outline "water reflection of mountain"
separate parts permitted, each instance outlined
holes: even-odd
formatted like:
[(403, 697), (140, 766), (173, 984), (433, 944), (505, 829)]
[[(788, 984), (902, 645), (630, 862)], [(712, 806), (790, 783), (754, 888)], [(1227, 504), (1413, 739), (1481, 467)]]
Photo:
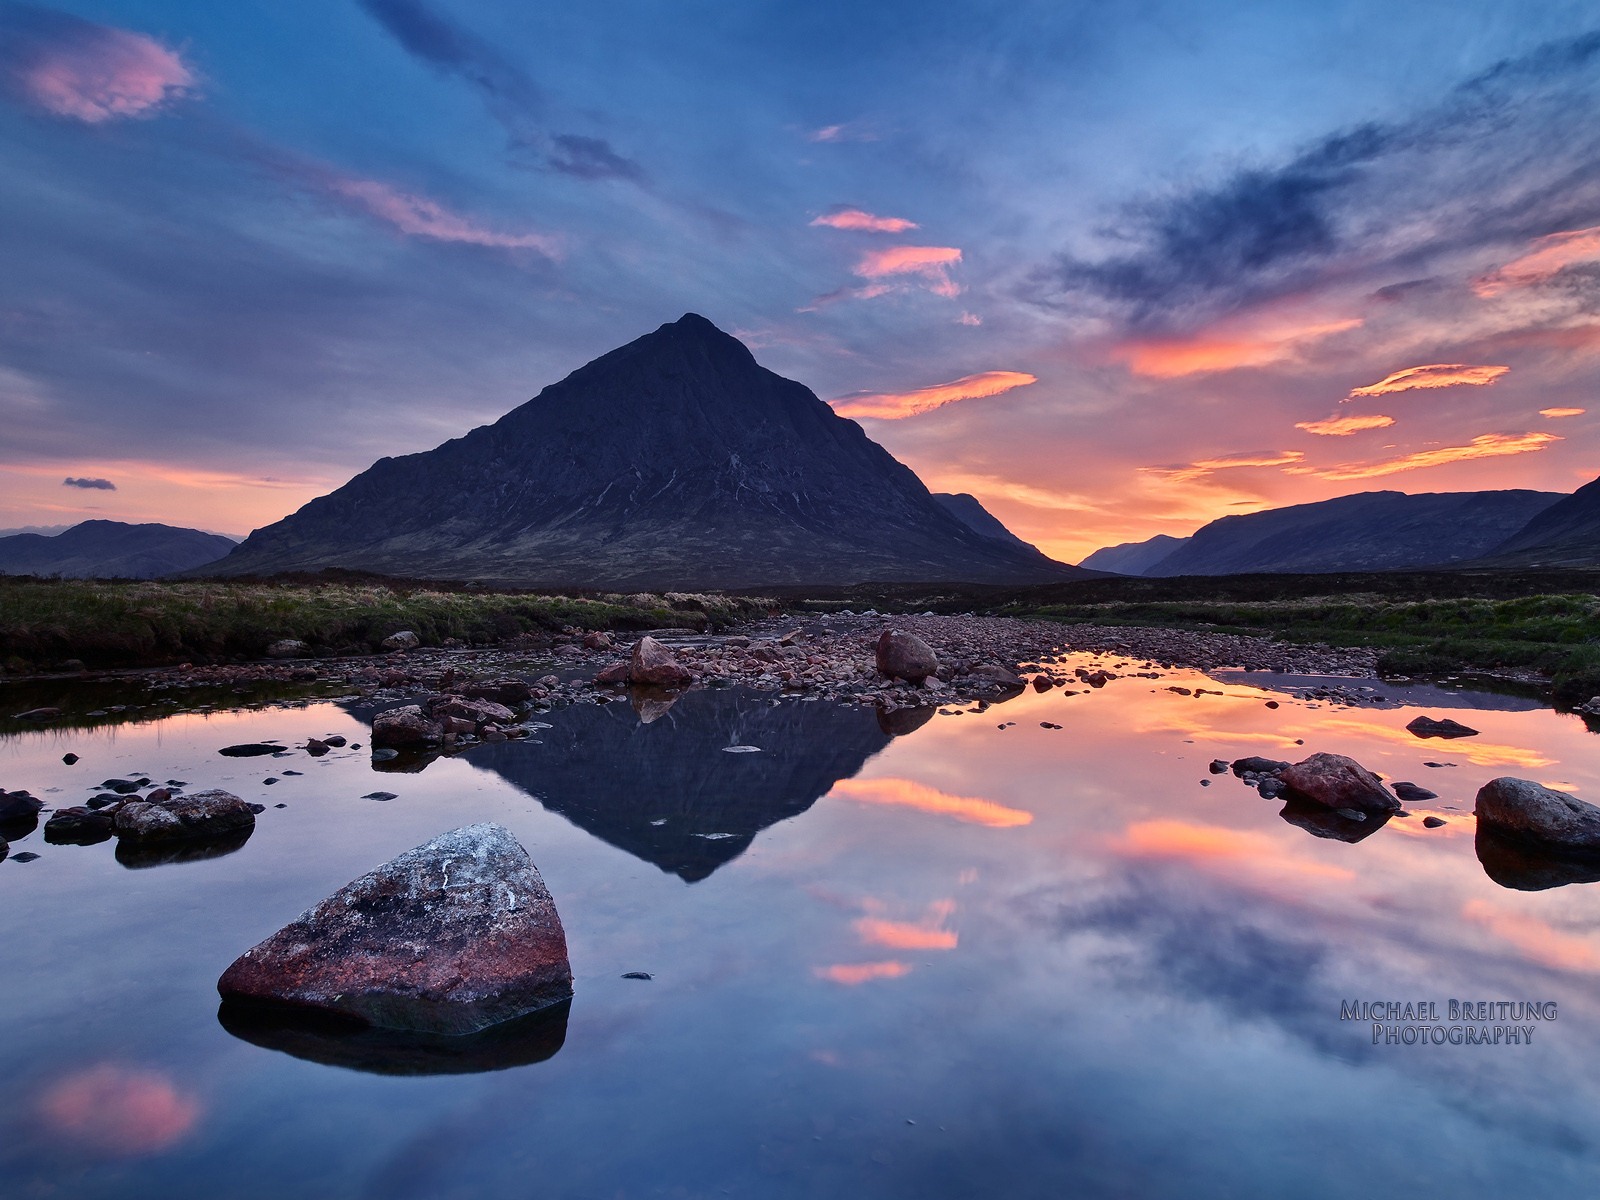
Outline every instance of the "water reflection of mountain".
[[(803, 812), (839, 780), (852, 776), (891, 740), (870, 707), (789, 701), (775, 706), (766, 698), (736, 691), (689, 692), (661, 716), (645, 724), (627, 703), (576, 706), (542, 717), (555, 726), (538, 734), (540, 743), (511, 742), (474, 747), (466, 757), (474, 765), (491, 770), (590, 833), (689, 882), (700, 881), (742, 853), (762, 829)], [(727, 753), (725, 746), (759, 746), (760, 753)]]

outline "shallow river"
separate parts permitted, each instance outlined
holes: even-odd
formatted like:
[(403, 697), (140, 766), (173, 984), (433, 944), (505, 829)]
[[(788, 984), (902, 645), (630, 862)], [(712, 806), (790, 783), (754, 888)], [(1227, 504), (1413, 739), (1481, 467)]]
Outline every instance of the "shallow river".
[[(976, 1197), (1593, 1197), (1600, 1167), (1600, 887), (1549, 884), (1536, 863), (1479, 862), (1471, 813), (1476, 788), (1495, 775), (1526, 777), (1600, 801), (1598, 742), (1577, 718), (1487, 694), (1379, 687), (1404, 703), (1344, 708), (1304, 701), (1258, 678), (1176, 672), (1068, 696), (1058, 690), (887, 732), (873, 710), (726, 691), (693, 692), (649, 724), (624, 703), (554, 711), (532, 741), (481, 746), (413, 773), (374, 770), (366, 749), (233, 760), (216, 752), (233, 743), (339, 734), (364, 745), (369, 727), (340, 703), (178, 715), (87, 728), (0, 726), (0, 783), (65, 807), (114, 776), (224, 787), (267, 807), (243, 847), (209, 860), (123, 865), (112, 842), (79, 848), (18, 837), (0, 871), (0, 1191), (15, 1197)], [(503, 822), (532, 853), (565, 921), (576, 985), (570, 1012), (486, 1042), (421, 1055), (221, 1025), (214, 982), (234, 957), (352, 878), (450, 827)], [(1329, 750), (1439, 793), (1371, 832), (1283, 809), (1208, 763), (1255, 753), (1290, 760)], [(1373, 1044), (1372, 1023), (1340, 1019), (1342, 1003), (1389, 1000), (1433, 1005), (1446, 1025), (1450, 1000), (1555, 1002), (1555, 1019), (1471, 1021), (1473, 1028), (1531, 1026), (1531, 1044)], [(1419, 712), (1457, 718), (1481, 732), (1456, 741), (1419, 740), (1403, 728)], [(1225, 692), (1183, 697), (1171, 685)]]

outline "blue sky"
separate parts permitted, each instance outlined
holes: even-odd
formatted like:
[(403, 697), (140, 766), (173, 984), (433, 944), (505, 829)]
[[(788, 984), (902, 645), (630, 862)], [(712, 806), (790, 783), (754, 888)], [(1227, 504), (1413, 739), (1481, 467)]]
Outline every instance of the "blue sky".
[[(60, 524), (93, 515), (244, 531), (283, 515), (384, 455), (420, 450), (498, 416), (593, 356), (692, 310), (746, 339), (763, 362), (836, 402), (936, 488), (973, 491), (1021, 534), (1070, 559), (1106, 542), (1190, 530), (1216, 515), (1370, 489), (1572, 488), (1598, 475), (1591, 415), (1600, 320), (1600, 4), (599, 3), (555, 6), (434, 0), (39, 6), (0, 3), (0, 421), (0, 525)], [(63, 486), (66, 477), (113, 481), (116, 490)]]

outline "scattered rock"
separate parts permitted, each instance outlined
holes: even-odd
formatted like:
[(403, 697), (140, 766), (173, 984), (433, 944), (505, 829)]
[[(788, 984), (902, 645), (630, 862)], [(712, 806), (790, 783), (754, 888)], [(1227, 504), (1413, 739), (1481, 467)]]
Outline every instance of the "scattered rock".
[(1418, 716), (1404, 727), (1412, 734), (1423, 739), (1434, 738), (1451, 739), (1477, 735), (1478, 731), (1448, 718), (1436, 719), (1425, 716)]
[(967, 681), (981, 685), (990, 685), (1007, 690), (1020, 690), (1025, 686), (1023, 680), (1014, 672), (998, 664), (992, 663), (982, 663), (971, 668), (967, 675)]
[(466, 685), (460, 689), (460, 694), (470, 698), (489, 700), (508, 706), (522, 704), (532, 699), (533, 689), (527, 682), (517, 679), (503, 679)]
[(119, 838), (132, 842), (151, 842), (175, 840), (226, 838), (254, 829), (256, 813), (239, 797), (226, 791), (215, 789), (187, 795), (173, 796), (161, 801), (130, 801), (119, 809), (114, 819), (116, 833)]
[(366, 794), (361, 798), (382, 802), (386, 802), (398, 798), (395, 793), (384, 791), (377, 791)]
[(313, 757), (320, 757), (326, 755), (330, 750), (328, 743), (315, 738), (309, 738), (304, 747), (307, 753)]
[(374, 746), (388, 748), (436, 745), (444, 737), (442, 725), (423, 712), (420, 706), (412, 704), (386, 710), (377, 714), (373, 720), (372, 741)]
[(218, 751), (220, 755), (228, 757), (251, 757), (277, 754), (286, 751), (284, 746), (264, 743), (251, 743), (225, 747)]
[(1476, 794), (1475, 812), (1480, 828), (1488, 828), (1503, 836), (1524, 841), (1552, 851), (1600, 856), (1600, 808), (1567, 794), (1531, 781), (1502, 776), (1488, 782)]
[(382, 640), (381, 647), (388, 651), (408, 651), (418, 648), (422, 642), (415, 632), (408, 630), (401, 630), (390, 635)]
[(510, 723), (516, 721), (515, 713), (505, 706), (494, 701), (485, 699), (471, 699), (459, 696), (445, 696), (431, 706), (431, 715), (436, 718), (452, 718), (468, 722), (474, 728), (491, 722)]
[(227, 1001), (283, 1004), (351, 1017), (375, 1026), (449, 1034), (467, 1034), (569, 999), (572, 981), (562, 923), (540, 875), (524, 849), (503, 826), (482, 824), (451, 831), (394, 859), (344, 887), (235, 961), (220, 978), (217, 989)]
[(267, 658), (282, 659), (306, 657), (310, 654), (310, 647), (306, 642), (296, 639), (281, 639), (270, 644), (265, 651)]
[(594, 651), (607, 650), (613, 648), (615, 644), (611, 636), (603, 631), (590, 631), (582, 638), (582, 643), (585, 648)]
[(113, 819), (111, 815), (85, 806), (62, 808), (53, 813), (45, 825), (43, 835), (46, 842), (59, 845), (91, 845), (109, 840), (113, 834)]
[(1447, 823), (1445, 819), (1435, 816), (1430, 815), (1423, 819), (1423, 825), (1428, 828), (1437, 828), (1443, 826)]
[(628, 678), (631, 683), (658, 686), (684, 686), (693, 681), (693, 675), (686, 667), (682, 666), (669, 648), (655, 638), (645, 635), (633, 647), (630, 661)]
[(652, 980), (654, 976), (650, 973), (641, 971), (633, 971), (622, 974), (620, 978), (632, 980)]
[(347, 743), (347, 739), (342, 735), (330, 735), (320, 740), (330, 747), (337, 748), (344, 747)]
[(1237, 776), (1276, 774), (1291, 765), (1285, 761), (1275, 760), (1259, 756), (1250, 756), (1234, 761), (1231, 765), (1232, 772)]
[(1276, 773), (1289, 793), (1336, 810), (1391, 813), (1401, 808), (1400, 802), (1378, 778), (1354, 760), (1342, 755), (1317, 753)]
[(44, 806), (43, 801), (39, 800), (26, 791), (0, 792), (0, 823), (8, 823), (35, 819)]
[[(901, 679), (918, 685), (937, 672), (939, 664), (935, 653), (927, 643), (915, 635), (898, 629), (886, 629), (880, 634), (875, 647), (876, 669), (880, 674), (892, 679)], [(1023, 686), (1019, 678), (1016, 686)]]
[(28, 863), (37, 860), (40, 856), (36, 853), (28, 851), (24, 851), (11, 856), (11, 861), (18, 863)]
[(1401, 781), (1393, 784), (1392, 789), (1397, 797), (1404, 803), (1417, 803), (1437, 798), (1437, 793), (1410, 782)]
[(629, 676), (629, 664), (626, 660), (610, 664), (595, 675), (595, 683), (606, 686), (627, 684)]
[(69, 766), (74, 765), (81, 759), (74, 753), (69, 752), (62, 757), (62, 762)]
[(1209, 770), (1210, 774), (1215, 775), (1223, 774), (1229, 771), (1230, 767), (1230, 763), (1226, 760), (1216, 759), (1209, 764)]

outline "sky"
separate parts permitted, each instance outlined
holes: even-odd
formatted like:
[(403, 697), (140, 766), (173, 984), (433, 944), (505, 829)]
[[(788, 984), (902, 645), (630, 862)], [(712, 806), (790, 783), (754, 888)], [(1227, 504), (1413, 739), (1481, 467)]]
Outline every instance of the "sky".
[(939, 490), (971, 492), (1021, 536), (1070, 562), (1105, 544), (1189, 532), (1215, 517), (1367, 490), (1573, 489), (1600, 474), (1600, 2), (1105, 3), (1064, 0), (515, 3), (510, 0), (356, 0), (27, 4), (0, 3), (0, 527), (55, 526), (93, 517), (175, 523), (241, 535), (285, 515), (383, 457), (426, 449), (499, 416), (597, 355), (694, 310), (745, 341), (763, 364), (810, 387)]

